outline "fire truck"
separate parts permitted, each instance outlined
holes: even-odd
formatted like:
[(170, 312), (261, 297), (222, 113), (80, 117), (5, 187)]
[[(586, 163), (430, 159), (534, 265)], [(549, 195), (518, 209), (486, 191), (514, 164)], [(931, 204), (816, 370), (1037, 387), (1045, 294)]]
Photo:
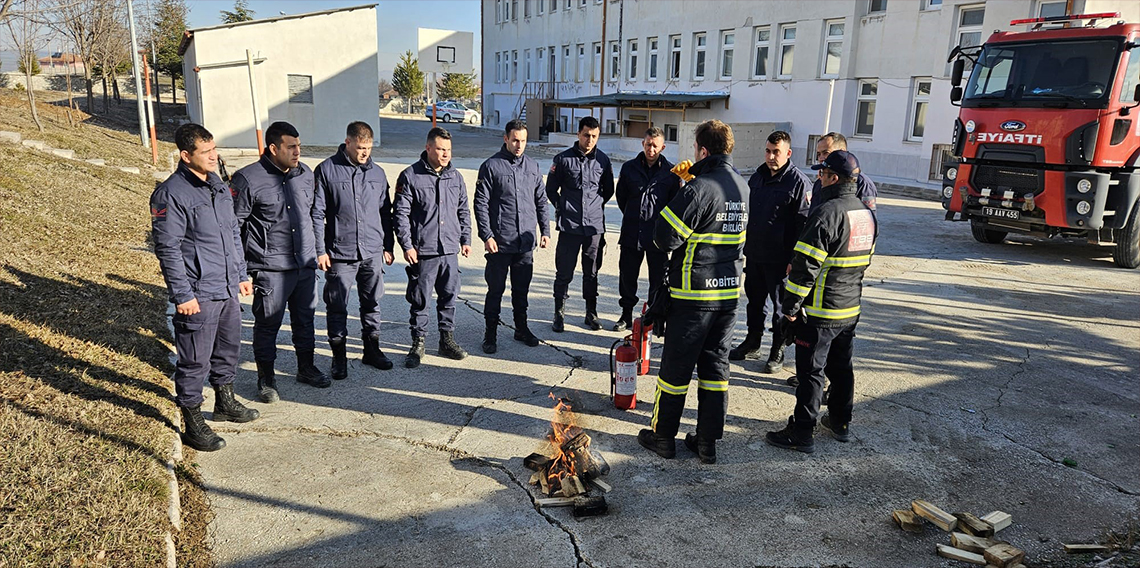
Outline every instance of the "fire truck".
[[(943, 169), (942, 202), (948, 221), (969, 221), (975, 240), (994, 244), (1003, 242), (1009, 233), (1086, 238), (1092, 243), (1114, 243), (1113, 259), (1119, 267), (1140, 267), (1140, 40), (1140, 24), (1122, 22), (1117, 12), (1013, 20), (1011, 26), (1030, 25), (1027, 31), (997, 31), (982, 45), (952, 49), (951, 102), (961, 107), (951, 147), (956, 160), (948, 160)], [(961, 85), (968, 68), (968, 80)]]

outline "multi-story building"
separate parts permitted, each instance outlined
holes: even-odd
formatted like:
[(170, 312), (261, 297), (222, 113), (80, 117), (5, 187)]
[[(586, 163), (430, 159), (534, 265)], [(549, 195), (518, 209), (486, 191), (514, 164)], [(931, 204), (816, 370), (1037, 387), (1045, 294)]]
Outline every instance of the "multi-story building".
[[(528, 122), (560, 141), (575, 130), (577, 119), (591, 113), (603, 124), (602, 149), (634, 155), (643, 132), (650, 124), (664, 128), (670, 141), (684, 141), (692, 123), (715, 118), (743, 127), (757, 123), (791, 129), (794, 161), (810, 164), (816, 137), (828, 131), (843, 132), (866, 171), (876, 178), (914, 184), (942, 178), (939, 164), (951, 139), (956, 108), (949, 101), (951, 67), (946, 58), (954, 46), (980, 45), (992, 31), (1011, 29), (1011, 19), (1093, 12), (1121, 12), (1121, 19), (1140, 22), (1140, 3), (1133, 0), (737, 0), (484, 0), (482, 7), (482, 63), (484, 123), (495, 127), (529, 112)], [(736, 163), (742, 169), (758, 167), (761, 151), (743, 152), (752, 163)], [(669, 143), (666, 155), (688, 157), (692, 149)], [(745, 144), (762, 145), (764, 140), (745, 136)]]

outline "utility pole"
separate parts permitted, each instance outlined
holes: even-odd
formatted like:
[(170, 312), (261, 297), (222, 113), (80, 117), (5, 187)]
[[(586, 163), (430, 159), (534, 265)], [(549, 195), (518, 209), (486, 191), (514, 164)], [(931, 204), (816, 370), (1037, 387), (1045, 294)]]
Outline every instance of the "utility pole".
[(138, 51), (133, 8), (133, 0), (127, 0), (129, 29), (130, 33), (132, 64), (136, 93), (136, 97), (139, 126), (139, 135), (144, 147), (150, 148), (150, 141), (147, 135), (146, 114), (143, 99), (143, 94), (142, 79), (140, 75), (141, 71), (138, 58)]
[[(146, 0), (148, 17), (150, 21), (150, 45), (152, 56), (152, 67), (157, 65), (157, 57), (155, 41), (155, 20), (151, 5), (151, 0)], [(154, 119), (156, 123), (161, 121), (161, 98), (160, 94), (158, 69), (154, 67), (153, 72), (154, 102), (154, 108), (157, 113)]]

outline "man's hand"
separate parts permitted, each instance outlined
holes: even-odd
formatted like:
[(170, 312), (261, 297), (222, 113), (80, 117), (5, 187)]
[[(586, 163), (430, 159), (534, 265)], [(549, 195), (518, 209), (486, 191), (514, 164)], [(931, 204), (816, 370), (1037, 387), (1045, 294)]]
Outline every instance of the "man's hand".
[(540, 248), (546, 249), (549, 245), (550, 238), (547, 236), (541, 236), (540, 239), (539, 244)]
[(486, 252), (494, 254), (498, 252), (498, 248), (497, 243), (493, 237), (489, 237), (485, 242), (485, 248)]
[(407, 263), (411, 265), (417, 264), (418, 258), (417, 251), (413, 248), (404, 250), (404, 258)]
[(462, 245), (461, 250), (461, 254), (465, 257), (469, 257), (471, 253), (472, 249), (470, 245)]
[(254, 290), (252, 281), (245, 281), (239, 283), (239, 292), (241, 296), (248, 296), (252, 295)]
[(386, 265), (392, 265), (394, 261), (395, 257), (391, 251), (384, 251), (383, 256), (384, 261)]
[(323, 271), (327, 271), (331, 266), (331, 259), (328, 253), (318, 256), (317, 260), (318, 264), (318, 268)]
[[(189, 301), (176, 306), (176, 310), (178, 314), (187, 316), (196, 314), (201, 311), (199, 303), (195, 297)], [(250, 284), (251, 288), (252, 284)]]

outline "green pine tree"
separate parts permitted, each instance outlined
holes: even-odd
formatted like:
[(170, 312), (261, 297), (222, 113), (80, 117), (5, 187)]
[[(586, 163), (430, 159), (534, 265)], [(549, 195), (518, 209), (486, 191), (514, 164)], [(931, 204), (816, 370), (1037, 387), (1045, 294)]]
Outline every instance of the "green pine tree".
[(155, 43), (157, 58), (155, 66), (159, 71), (168, 75), (175, 84), (183, 76), (182, 56), (177, 53), (187, 26), (187, 17), (189, 10), (184, 0), (157, 0), (154, 23)]
[(440, 99), (447, 100), (466, 100), (475, 98), (478, 93), (478, 89), (476, 81), (476, 76), (474, 72), (471, 73), (445, 73), (438, 86), (438, 95)]
[(425, 74), (420, 69), (417, 60), (409, 49), (401, 57), (400, 61), (393, 71), (393, 77), (392, 81), (393, 87), (409, 104), (413, 98), (420, 96), (423, 92)]
[(249, 8), (247, 0), (235, 0), (233, 11), (224, 10), (220, 11), (223, 23), (227, 24), (231, 24), (240, 22), (254, 20), (255, 12)]

